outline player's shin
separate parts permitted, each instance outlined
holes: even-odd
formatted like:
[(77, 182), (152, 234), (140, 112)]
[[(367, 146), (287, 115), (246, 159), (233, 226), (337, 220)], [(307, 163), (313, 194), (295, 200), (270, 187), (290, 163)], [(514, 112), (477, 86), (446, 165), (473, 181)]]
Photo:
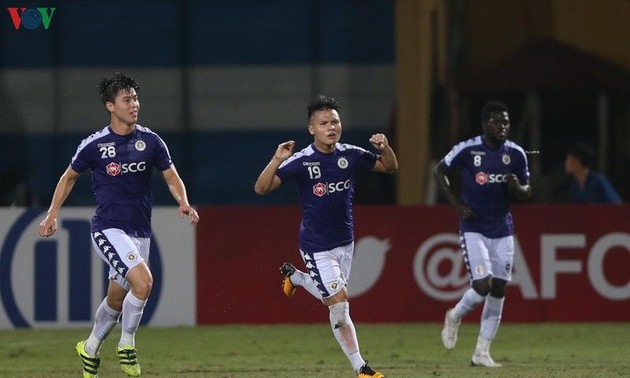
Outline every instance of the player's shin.
[(118, 322), (120, 316), (120, 312), (116, 311), (107, 305), (107, 297), (105, 297), (99, 306), (95, 314), (95, 322), (92, 331), (85, 344), (85, 351), (90, 355), (94, 357), (98, 355), (100, 347), (105, 339), (113, 328)]
[(480, 336), (484, 339), (489, 340), (493, 340), (497, 332), (501, 319), (503, 304), (505, 298), (496, 298), (489, 295), (486, 298), (481, 318)]
[(473, 288), (469, 288), (464, 294), (460, 300), (454, 308), (453, 314), (457, 319), (461, 319), (473, 310), (477, 306), (485, 300), (485, 297), (479, 295)]
[(329, 317), (333, 333), (340, 346), (352, 365), (354, 370), (358, 371), (365, 363), (360, 354), (359, 349), (358, 341), (355, 328), (349, 314), (349, 302), (345, 301), (329, 306)]

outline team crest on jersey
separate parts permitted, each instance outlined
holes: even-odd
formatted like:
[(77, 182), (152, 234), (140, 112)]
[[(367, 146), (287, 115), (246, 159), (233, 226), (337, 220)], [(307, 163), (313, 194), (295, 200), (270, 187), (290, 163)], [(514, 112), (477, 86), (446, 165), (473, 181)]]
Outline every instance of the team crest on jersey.
[(318, 183), (313, 186), (313, 192), (316, 196), (321, 197), (325, 195), (326, 193), (326, 185), (323, 183)]
[(135, 261), (137, 257), (136, 256), (136, 255), (132, 252), (128, 254), (126, 258), (127, 258), (127, 260), (131, 262)]
[(511, 161), (511, 159), (509, 155), (508, 154), (504, 154), (502, 157), (502, 161), (505, 165), (509, 165)]
[(330, 287), (332, 288), (330, 289), (337, 290), (338, 286), (338, 283), (337, 282), (332, 282), (334, 283), (331, 283)]
[(137, 140), (135, 143), (135, 147), (137, 151), (144, 151), (146, 147), (146, 143), (142, 140)]
[(338, 160), (337, 165), (338, 163), (339, 168), (344, 169), (348, 167), (348, 160), (344, 157), (340, 157)]
[(110, 162), (106, 167), (106, 171), (108, 175), (112, 176), (116, 176), (120, 174), (121, 172), (121, 168), (119, 164), (115, 162)]
[(477, 184), (482, 185), (486, 184), (488, 181), (488, 174), (484, 172), (478, 172), (475, 176), (475, 180)]

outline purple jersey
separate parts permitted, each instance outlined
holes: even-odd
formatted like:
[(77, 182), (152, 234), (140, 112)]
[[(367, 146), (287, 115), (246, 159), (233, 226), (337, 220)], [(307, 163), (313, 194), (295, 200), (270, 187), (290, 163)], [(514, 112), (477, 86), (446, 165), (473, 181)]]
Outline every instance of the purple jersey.
[(514, 234), (512, 218), (509, 208), (510, 204), (506, 175), (513, 173), (518, 177), (520, 184), (529, 183), (529, 174), (527, 160), (524, 150), (517, 144), (509, 140), (496, 149), (491, 149), (484, 141), (483, 136), (477, 136), (454, 146), (450, 152), (445, 156), (444, 161), (449, 171), (460, 170), (462, 187), (461, 198), (462, 203), (470, 207), (478, 215), (474, 218), (460, 221), (461, 232), (476, 232), (490, 238), (499, 238)]
[(153, 196), (151, 186), (151, 176), (154, 167), (160, 171), (166, 170), (173, 164), (167, 147), (161, 138), (148, 128), (136, 125), (134, 132), (128, 135), (116, 135), (108, 126), (84, 139), (79, 146), (71, 161), (72, 169), (80, 173), (89, 168), (92, 172), (92, 186), (96, 201), (96, 208), (92, 223), (92, 231), (113, 228), (121, 229), (129, 235), (137, 237), (151, 237), (151, 215), (153, 203)]
[(354, 239), (352, 208), (354, 189), (354, 174), (357, 169), (371, 170), (376, 163), (377, 155), (362, 148), (353, 145), (337, 143), (335, 150), (331, 153), (323, 153), (317, 150), (313, 144), (294, 154), (280, 165), (277, 174), (283, 184), (292, 178), (296, 181), (301, 195), (302, 217), (299, 234), (300, 249), (309, 253), (330, 250), (337, 247), (351, 243)]

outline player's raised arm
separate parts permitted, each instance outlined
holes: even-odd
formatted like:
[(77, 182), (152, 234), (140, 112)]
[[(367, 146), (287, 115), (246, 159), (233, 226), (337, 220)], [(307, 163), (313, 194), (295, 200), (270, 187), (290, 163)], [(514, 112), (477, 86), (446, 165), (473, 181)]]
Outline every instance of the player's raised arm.
[(288, 159), (293, 153), (295, 145), (295, 141), (291, 140), (279, 144), (272, 158), (260, 174), (254, 186), (255, 192), (260, 195), (265, 195), (281, 186), (281, 180), (276, 174), (277, 171), (282, 162)]
[(65, 172), (61, 175), (54, 192), (46, 217), (41, 222), (39, 226), (38, 232), (40, 236), (47, 237), (53, 235), (57, 229), (57, 219), (60, 208), (70, 193), (80, 174), (68, 166)]
[(379, 158), (374, 166), (374, 170), (378, 172), (387, 173), (392, 173), (398, 170), (398, 165), (397, 158), (393, 150), (389, 144), (388, 140), (384, 134), (378, 133), (380, 134), (374, 134), (369, 140), (371, 144), (375, 147), (379, 154)]

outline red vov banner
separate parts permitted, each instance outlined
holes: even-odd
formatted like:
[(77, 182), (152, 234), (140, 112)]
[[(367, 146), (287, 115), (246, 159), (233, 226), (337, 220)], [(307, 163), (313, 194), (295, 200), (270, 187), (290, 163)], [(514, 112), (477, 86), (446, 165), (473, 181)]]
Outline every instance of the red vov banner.
[[(503, 320), (509, 322), (568, 321), (630, 321), (630, 205), (513, 205), (516, 228), (516, 247), (512, 282), (508, 285)], [(355, 253), (349, 286), (352, 320), (366, 322), (441, 322), (446, 310), (454, 305), (469, 284), (459, 247), (458, 226), (454, 211), (449, 206), (415, 207), (383, 206), (356, 206), (355, 211)], [(202, 220), (197, 227), (197, 324), (234, 323), (295, 323), (328, 322), (328, 309), (303, 289), (298, 289), (294, 298), (286, 298), (281, 290), (281, 278), (278, 268), (285, 260), (304, 270), (298, 250), (297, 235), (301, 211), (296, 207), (205, 207), (200, 210)], [(478, 321), (479, 308), (466, 320)]]

